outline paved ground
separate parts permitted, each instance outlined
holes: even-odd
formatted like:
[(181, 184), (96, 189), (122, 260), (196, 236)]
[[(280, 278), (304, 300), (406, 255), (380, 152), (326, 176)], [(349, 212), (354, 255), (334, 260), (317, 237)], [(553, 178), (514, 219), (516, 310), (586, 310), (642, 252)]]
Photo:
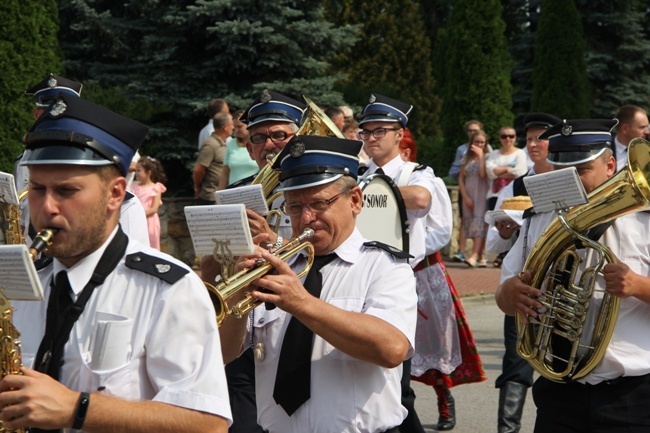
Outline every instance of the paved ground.
[[(503, 314), (496, 305), (493, 294), (499, 282), (500, 270), (493, 268), (469, 268), (467, 264), (445, 261), (448, 271), (459, 293), (486, 372), (489, 380), (476, 384), (462, 385), (451, 389), (456, 402), (457, 424), (454, 433), (497, 432), (498, 390), (494, 388), (494, 383), (501, 370), (501, 362), (503, 354), (503, 338), (502, 334)], [(427, 433), (436, 431), (432, 428), (437, 422), (438, 415), (436, 398), (433, 389), (417, 382), (411, 382), (416, 394), (416, 409)], [(535, 408), (529, 391), (522, 422), (522, 433), (532, 432), (535, 418)]]

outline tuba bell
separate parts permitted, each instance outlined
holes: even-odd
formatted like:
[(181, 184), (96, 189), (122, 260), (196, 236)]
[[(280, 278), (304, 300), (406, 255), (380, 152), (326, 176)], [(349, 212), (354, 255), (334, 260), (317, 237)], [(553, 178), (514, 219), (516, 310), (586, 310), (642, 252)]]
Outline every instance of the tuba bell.
[[(539, 289), (545, 286), (545, 292), (540, 301), (544, 307), (536, 319), (528, 318), (527, 324), (518, 312), (516, 319), (518, 336), (517, 351), (543, 377), (558, 382), (577, 380), (587, 375), (596, 367), (603, 357), (612, 335), (618, 314), (620, 298), (605, 292), (594, 324), (591, 340), (586, 344), (579, 341), (585, 330), (585, 322), (594, 290), (596, 279), (605, 263), (618, 263), (617, 257), (606, 247), (584, 236), (585, 231), (628, 214), (650, 209), (650, 142), (638, 137), (631, 141), (628, 150), (628, 163), (625, 168), (590, 193), (588, 203), (574, 207), (567, 212), (561, 212), (544, 231), (533, 247), (523, 268), (531, 272), (532, 278), (530, 285)], [(584, 270), (578, 279), (578, 267), (581, 260), (576, 251), (575, 240), (579, 240), (588, 248), (592, 248), (598, 260), (596, 264)]]

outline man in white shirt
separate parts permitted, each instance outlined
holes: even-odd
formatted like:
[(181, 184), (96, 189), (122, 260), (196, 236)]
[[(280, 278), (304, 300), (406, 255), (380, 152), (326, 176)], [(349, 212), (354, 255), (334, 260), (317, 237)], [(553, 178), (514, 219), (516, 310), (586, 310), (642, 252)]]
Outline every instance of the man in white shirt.
[[(38, 271), (45, 298), (44, 302), (15, 302), (15, 326), (21, 333), (23, 363), (22, 374), (9, 374), (0, 381), (0, 419), (8, 429), (24, 428), (98, 431), (185, 432), (226, 432), (231, 416), (214, 309), (203, 284), (192, 270), (179, 261), (128, 238), (117, 224), (126, 189), (126, 175), (130, 161), (147, 134), (148, 127), (75, 96), (60, 94), (34, 125), (25, 139), (26, 151), (22, 163), (30, 167), (29, 200), (31, 219), (36, 230), (52, 229), (57, 231), (46, 253), (55, 260)], [(100, 321), (116, 330), (102, 335)]]
[[(608, 203), (601, 203), (603, 223), (612, 222), (601, 229), (587, 232), (587, 236), (609, 248), (621, 262), (607, 262), (596, 276), (593, 291), (584, 304), (569, 308), (567, 313), (585, 324), (576, 330), (580, 345), (576, 348), (578, 371), (583, 368), (581, 357), (592, 343), (591, 338), (595, 330), (593, 322), (599, 313), (605, 294), (620, 298), (620, 305), (612, 335), (601, 358), (596, 358), (593, 370), (585, 369), (582, 377), (565, 376), (563, 384), (541, 377), (533, 385), (533, 396), (537, 408), (536, 433), (577, 432), (647, 432), (650, 426), (647, 408), (650, 402), (650, 341), (642, 330), (650, 328), (650, 254), (648, 250), (647, 233), (650, 216), (645, 212), (628, 213), (613, 220), (619, 209), (643, 209), (648, 197), (640, 198), (639, 204), (618, 202), (619, 196), (614, 193)], [(575, 166), (586, 193), (592, 193), (616, 172), (616, 164), (611, 152), (611, 130), (617, 120), (563, 120), (539, 137), (549, 139), (549, 162), (556, 168)], [(550, 269), (529, 269), (522, 273), (525, 260), (544, 232), (556, 217), (556, 211), (534, 215), (525, 223), (520, 236), (503, 263), (501, 282), (496, 294), (497, 304), (507, 315), (518, 313), (528, 320), (538, 319), (548, 312), (542, 303), (553, 302), (547, 293), (548, 288), (531, 286), (532, 272), (546, 272)], [(596, 264), (598, 255), (594, 249), (580, 247), (575, 249), (575, 271), (562, 286), (571, 291), (575, 290), (569, 283), (577, 284), (582, 273)], [(549, 319), (559, 329), (548, 339), (553, 355), (552, 370), (559, 372), (565, 370), (570, 348), (563, 355), (560, 342), (572, 343), (563, 337), (556, 339), (562, 331), (562, 320)], [(647, 166), (648, 144), (630, 150), (629, 158), (637, 163), (637, 181), (647, 182), (642, 167)], [(569, 297), (560, 294), (554, 302), (561, 306)], [(580, 224), (568, 214), (569, 225)], [(560, 251), (552, 251), (553, 259), (559, 260)], [(623, 188), (622, 182), (608, 183), (617, 188)], [(584, 209), (590, 209), (586, 204), (580, 217), (587, 219)], [(580, 318), (580, 311), (586, 311), (586, 317)], [(558, 240), (558, 249), (565, 247)], [(576, 295), (577, 304), (581, 304), (580, 297)], [(561, 230), (558, 222), (552, 223)], [(565, 274), (572, 273), (571, 267)], [(623, 189), (617, 189), (624, 196)]]
[(254, 266), (258, 258), (266, 259), (276, 271), (263, 276), (248, 288), (253, 298), (276, 305), (274, 309), (259, 308), (254, 320), (227, 319), (220, 328), (223, 340), (224, 358), (227, 362), (249, 345), (255, 349), (257, 407), (259, 424), (270, 433), (295, 433), (333, 431), (349, 433), (361, 431), (375, 433), (394, 432), (406, 414), (406, 409), (400, 405), (401, 362), (412, 355), (416, 318), (415, 280), (402, 252), (375, 242), (365, 242), (355, 225), (355, 218), (362, 209), (362, 193), (356, 182), (360, 141), (314, 136), (294, 136), (275, 161), (280, 170), (281, 189), (285, 192), (284, 213), (290, 216), (295, 234), (310, 229), (314, 232), (309, 240), (315, 251), (314, 265), (303, 281), (295, 273), (305, 267), (305, 258), (301, 253), (286, 263), (261, 248), (256, 255), (239, 262), (242, 267)]

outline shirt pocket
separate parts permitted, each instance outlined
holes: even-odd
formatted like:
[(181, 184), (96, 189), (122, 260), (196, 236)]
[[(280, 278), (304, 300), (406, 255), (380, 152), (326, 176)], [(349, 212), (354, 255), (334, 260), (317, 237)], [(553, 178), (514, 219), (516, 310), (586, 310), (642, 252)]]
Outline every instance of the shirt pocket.
[(139, 397), (135, 393), (134, 381), (132, 379), (135, 374), (131, 361), (130, 361), (116, 368), (108, 370), (93, 370), (89, 364), (84, 361), (80, 374), (80, 389), (87, 389), (93, 392), (97, 392), (109, 396), (118, 396), (125, 399), (136, 399)]
[[(333, 346), (322, 338), (315, 338), (314, 343), (312, 357), (313, 360), (317, 360), (324, 357), (329, 356), (345, 361), (353, 361), (357, 359), (346, 354)], [(351, 312), (361, 313), (363, 309), (365, 300), (361, 298), (347, 297), (338, 297), (336, 298), (328, 299), (327, 302), (334, 307)]]

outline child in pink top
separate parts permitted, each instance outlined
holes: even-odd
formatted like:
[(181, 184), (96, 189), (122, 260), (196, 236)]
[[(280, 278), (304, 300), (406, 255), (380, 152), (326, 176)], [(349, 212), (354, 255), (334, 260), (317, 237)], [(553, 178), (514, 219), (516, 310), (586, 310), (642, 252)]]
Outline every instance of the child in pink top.
[(160, 162), (154, 158), (146, 156), (147, 157), (141, 157), (136, 166), (135, 177), (137, 181), (132, 184), (132, 191), (140, 200), (144, 208), (147, 219), (148, 231), (151, 247), (160, 250), (160, 220), (158, 214), (159, 207), (162, 203), (161, 195), (167, 190), (163, 183), (166, 182), (166, 176)]

